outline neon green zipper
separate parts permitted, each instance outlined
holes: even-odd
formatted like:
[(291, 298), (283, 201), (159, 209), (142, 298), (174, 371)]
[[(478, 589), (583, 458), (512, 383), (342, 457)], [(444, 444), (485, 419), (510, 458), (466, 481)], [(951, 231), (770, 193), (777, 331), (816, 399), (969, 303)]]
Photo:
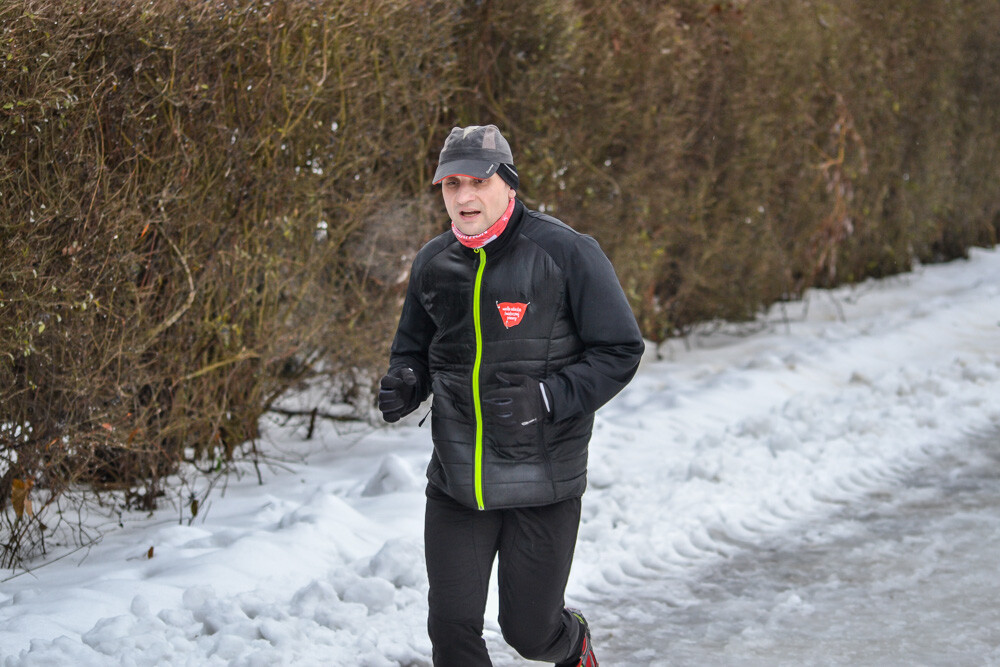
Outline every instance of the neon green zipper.
[(476, 342), (476, 355), (472, 375), (472, 391), (476, 422), (474, 477), (474, 486), (478, 509), (485, 509), (483, 493), (483, 471), (484, 427), (483, 421), (479, 379), (482, 360), (481, 301), (481, 291), (482, 279), (486, 264), (486, 254), (483, 248), (474, 250), (480, 257), (480, 261), (476, 276), (473, 300), (473, 317)]

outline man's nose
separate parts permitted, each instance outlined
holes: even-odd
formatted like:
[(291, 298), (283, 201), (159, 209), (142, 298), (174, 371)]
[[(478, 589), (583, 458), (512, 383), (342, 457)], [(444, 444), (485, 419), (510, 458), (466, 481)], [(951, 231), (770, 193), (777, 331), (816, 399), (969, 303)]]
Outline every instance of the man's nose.
[(471, 203), (475, 196), (475, 190), (471, 185), (463, 184), (459, 186), (459, 188), (456, 197), (456, 203), (461, 204)]

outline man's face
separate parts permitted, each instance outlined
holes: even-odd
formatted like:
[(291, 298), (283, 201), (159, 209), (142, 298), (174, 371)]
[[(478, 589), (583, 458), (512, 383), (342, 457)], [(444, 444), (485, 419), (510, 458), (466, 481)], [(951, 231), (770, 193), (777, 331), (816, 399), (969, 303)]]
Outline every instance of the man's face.
[(495, 174), (485, 180), (481, 180), (459, 175), (449, 176), (442, 181), (442, 192), (446, 208), (451, 219), (462, 234), (473, 236), (486, 230), (503, 215), (515, 193), (504, 180)]

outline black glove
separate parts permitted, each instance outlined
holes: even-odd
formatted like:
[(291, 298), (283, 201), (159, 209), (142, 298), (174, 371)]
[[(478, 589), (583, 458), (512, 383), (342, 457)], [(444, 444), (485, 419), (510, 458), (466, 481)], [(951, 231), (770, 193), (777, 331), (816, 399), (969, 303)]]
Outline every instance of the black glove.
[(385, 421), (391, 423), (397, 421), (417, 407), (416, 387), (417, 383), (417, 378), (412, 368), (394, 368), (381, 378), (378, 399), (378, 405)]
[(496, 376), (501, 386), (485, 392), (483, 403), (485, 411), (492, 417), (493, 422), (503, 427), (516, 428), (530, 425), (548, 417), (551, 411), (548, 405), (548, 396), (544, 385), (539, 381), (528, 376), (498, 372)]

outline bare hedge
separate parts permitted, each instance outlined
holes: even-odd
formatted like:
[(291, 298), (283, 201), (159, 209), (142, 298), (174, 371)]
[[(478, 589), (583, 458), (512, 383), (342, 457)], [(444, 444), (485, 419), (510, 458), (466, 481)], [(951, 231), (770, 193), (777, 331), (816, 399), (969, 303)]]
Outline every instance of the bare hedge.
[(815, 287), (905, 271), (914, 263), (959, 258), (973, 245), (993, 245), (1000, 230), (1000, 190), (994, 157), (1000, 149), (1000, 6), (973, 0), (905, 0), (887, 5), (856, 0), (778, 0), (769, 3), (630, 0), (297, 0), (210, 2), (191, 0), (5, 0), (0, 7), (0, 504), (4, 561), (11, 564), (54, 527), (55, 503), (74, 484), (120, 491), (129, 505), (152, 508), (179, 462), (228, 461), (255, 439), (260, 416), (289, 388), (318, 373), (337, 380), (338, 399), (354, 403), (361, 418), (370, 410), (370, 384), (386, 356), (410, 259), (423, 242), (446, 228), (444, 212), (429, 184), (439, 145), (451, 126), (495, 121), (507, 130), (516, 151), (524, 198), (598, 237), (616, 265), (646, 335), (657, 342), (711, 319), (750, 319), (768, 305)]

